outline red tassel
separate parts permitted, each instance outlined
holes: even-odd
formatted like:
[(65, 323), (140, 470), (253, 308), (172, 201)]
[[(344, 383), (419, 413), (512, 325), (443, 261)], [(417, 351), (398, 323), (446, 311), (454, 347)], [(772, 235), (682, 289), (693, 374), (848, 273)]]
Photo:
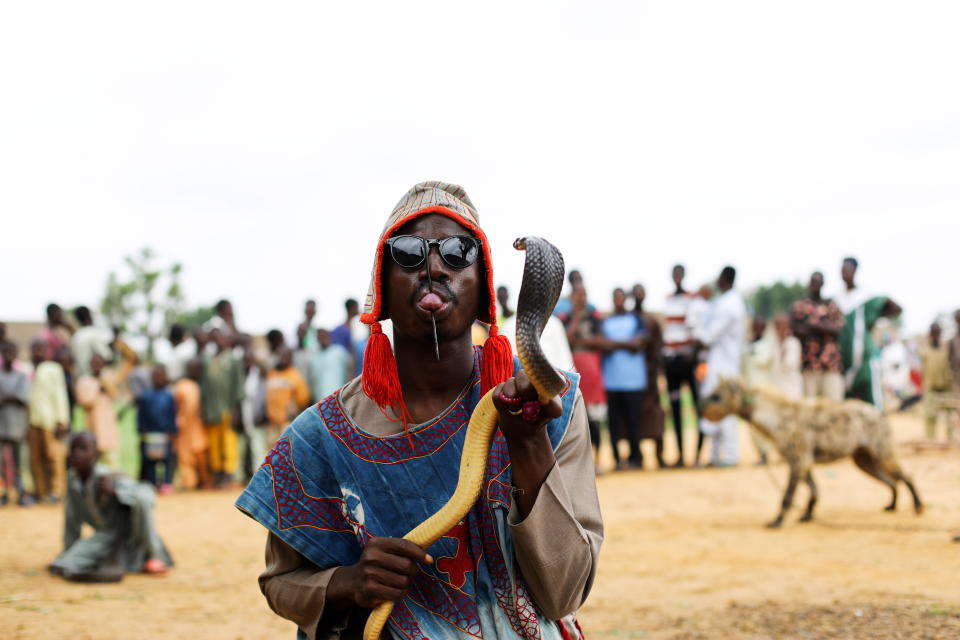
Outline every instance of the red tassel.
[(371, 327), (371, 333), (365, 349), (362, 373), (362, 388), (365, 394), (374, 401), (382, 409), (386, 407), (402, 408), (402, 392), (398, 376), (396, 364), (390, 341), (383, 332), (379, 322), (372, 322)]
[(491, 324), (489, 336), (485, 342), (482, 351), (481, 374), (481, 396), (512, 376), (514, 367), (512, 350), (509, 340), (504, 336), (500, 334), (496, 324)]

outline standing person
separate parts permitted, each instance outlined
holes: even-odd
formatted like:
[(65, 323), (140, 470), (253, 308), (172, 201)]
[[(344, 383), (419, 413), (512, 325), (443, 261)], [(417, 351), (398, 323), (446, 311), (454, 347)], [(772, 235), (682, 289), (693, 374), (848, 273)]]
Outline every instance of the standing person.
[[(232, 304), (229, 300), (221, 299), (215, 304), (215, 315), (206, 323), (205, 328), (209, 331), (216, 329), (220, 331), (226, 338), (231, 338), (239, 333), (236, 323)], [(216, 349), (216, 344), (209, 348), (214, 352)]]
[(31, 344), (31, 353), (34, 366), (34, 376), (29, 392), (27, 402), (29, 424), (27, 436), (34, 487), (37, 500), (51, 502), (59, 502), (65, 491), (65, 454), (63, 440), (69, 431), (69, 406), (65, 378), (60, 364), (48, 358), (49, 346), (43, 339), (37, 338)]
[(178, 430), (175, 441), (175, 448), (182, 489), (194, 489), (198, 487), (209, 488), (210, 484), (208, 472), (207, 450), (208, 446), (200, 409), (202, 366), (201, 360), (195, 357), (186, 363), (185, 375), (174, 383), (173, 392)]
[(936, 429), (938, 414), (943, 413), (946, 421), (947, 439), (951, 442), (955, 439), (958, 415), (953, 394), (954, 381), (949, 364), (948, 346), (941, 341), (942, 331), (940, 324), (935, 321), (930, 327), (929, 332), (920, 349), (920, 356), (922, 365), (923, 395), (926, 432), (927, 438), (933, 440), (936, 436)]
[[(743, 358), (743, 377), (746, 384), (751, 387), (768, 386), (772, 384), (776, 345), (767, 330), (768, 324), (767, 318), (762, 314), (754, 314), (751, 323), (751, 340), (745, 347)], [(768, 463), (771, 447), (769, 441), (754, 430), (750, 430), (750, 435), (759, 455), (759, 464), (764, 465)]]
[(683, 440), (683, 415), (681, 405), (681, 389), (686, 384), (690, 394), (696, 418), (699, 419), (699, 407), (697, 383), (695, 373), (697, 362), (693, 329), (689, 316), (691, 306), (697, 298), (695, 294), (687, 292), (682, 285), (686, 270), (683, 265), (677, 264), (672, 268), (672, 277), (674, 284), (674, 292), (667, 297), (664, 311), (663, 348), (664, 368), (678, 453), (678, 457), (674, 467), (685, 467)]
[[(626, 295), (622, 287), (613, 291), (613, 312), (603, 321), (601, 347), (604, 353), (602, 368), (608, 406), (609, 427), (614, 458), (618, 469), (643, 469), (643, 458), (640, 446), (640, 416), (644, 391), (647, 386), (647, 370), (644, 353), (645, 343), (642, 327), (638, 318), (626, 309)], [(630, 451), (627, 461), (621, 461), (618, 445), (622, 438), (628, 439)]]
[[(739, 376), (744, 339), (744, 325), (746, 311), (742, 296), (733, 289), (737, 271), (730, 265), (722, 269), (716, 283), (720, 295), (715, 299), (702, 327), (698, 328), (697, 341), (709, 350), (707, 357), (707, 373), (700, 390), (702, 398), (710, 395), (723, 377)], [(717, 422), (701, 419), (701, 431), (711, 438), (711, 466), (735, 466), (739, 461), (739, 443), (736, 416), (730, 415)]]
[(343, 386), (352, 375), (351, 355), (340, 345), (332, 342), (330, 332), (320, 327), (317, 332), (318, 350), (313, 353), (309, 364), (309, 373), (308, 380), (313, 401), (318, 402)]
[(209, 466), (216, 488), (223, 488), (231, 482), (238, 469), (239, 456), (237, 435), (233, 428), (234, 413), (238, 404), (243, 398), (243, 388), (244, 380), (241, 365), (232, 353), (229, 337), (220, 329), (213, 329), (210, 333), (210, 339), (216, 350), (215, 354), (205, 356), (204, 372), (201, 381), (201, 403), (209, 453)]
[[(70, 581), (85, 582), (118, 582), (126, 572), (140, 572), (162, 576), (174, 563), (156, 530), (153, 513), (155, 498), (153, 489), (96, 463), (98, 448), (93, 434), (79, 431), (70, 440), (70, 466), (63, 532), (64, 549), (48, 567), (49, 571)], [(95, 531), (91, 537), (81, 538), (83, 525), (88, 525)]]
[[(582, 273), (578, 270), (574, 269), (568, 273), (569, 293), (567, 297), (559, 299), (553, 313), (557, 316), (568, 315), (572, 309), (572, 300), (573, 292), (579, 288), (585, 288)], [(588, 300), (587, 308), (591, 313), (597, 310)]]
[[(390, 216), (379, 242), (364, 321), (373, 327), (361, 377), (296, 418), (236, 504), (269, 529), (266, 571), (260, 577), (261, 588), (274, 611), (298, 624), (301, 636), (357, 639), (371, 607), (383, 601), (396, 602), (389, 624), (389, 635), (455, 639), (486, 637), (500, 640), (582, 638), (572, 616), (585, 600), (593, 580), (602, 533), (585, 414), (575, 375), (562, 395), (540, 406), (531, 382), (515, 366), (497, 326), (490, 247), (467, 196), (458, 186), (425, 182), (410, 190)], [(456, 486), (467, 418), (487, 390), (493, 394), (498, 423), (477, 504), (462, 521), (426, 550), (400, 538), (444, 503)], [(477, 318), (491, 325), (491, 336), (482, 348), (473, 347), (469, 328)], [(388, 316), (394, 325), (392, 348), (379, 324)], [(440, 360), (435, 355), (431, 316), (436, 320)], [(303, 505), (295, 523), (291, 519), (286, 504)], [(517, 404), (530, 403), (525, 419)]]
[(265, 436), (267, 448), (272, 447), (286, 427), (306, 406), (310, 400), (309, 388), (297, 368), (292, 365), (292, 353), (288, 348), (279, 352), (277, 365), (267, 373), (266, 386), (266, 396), (267, 430)]
[(802, 373), (805, 397), (822, 397), (842, 402), (845, 392), (843, 373), (843, 362), (838, 337), (844, 325), (844, 317), (838, 306), (831, 300), (822, 298), (823, 276), (818, 270), (811, 275), (808, 286), (808, 297), (797, 301), (792, 305), (791, 312), (792, 331), (802, 345)]
[(801, 398), (804, 394), (804, 383), (801, 371), (802, 363), (802, 347), (800, 341), (792, 333), (790, 315), (781, 312), (774, 317), (774, 329), (775, 345), (771, 380), (773, 385), (785, 395), (791, 398)]
[(339, 344), (349, 353), (353, 354), (352, 325), (355, 319), (359, 314), (359, 308), (358, 303), (354, 298), (349, 298), (344, 303), (346, 318), (343, 324), (339, 325), (331, 331), (331, 340), (333, 344)]
[(0, 341), (0, 416), (0, 479), (4, 484), (4, 492), (0, 498), (0, 506), (8, 505), (10, 488), (16, 489), (19, 506), (26, 506), (32, 503), (31, 498), (24, 492), (20, 472), (20, 452), (22, 443), (26, 435), (28, 426), (27, 405), (29, 393), (29, 382), (26, 374), (14, 368), (17, 355), (17, 345), (11, 341)]
[[(540, 337), (541, 350), (554, 367), (564, 370), (571, 370), (573, 366), (572, 354), (566, 330), (560, 316), (555, 313), (547, 318)], [(510, 341), (512, 349), (516, 351), (516, 314), (505, 319), (499, 327), (500, 333)], [(482, 341), (478, 341), (474, 334), (474, 344), (482, 344)]]
[(47, 351), (45, 358), (49, 361), (55, 359), (57, 351), (61, 348), (68, 347), (74, 330), (72, 326), (67, 323), (63, 309), (57, 303), (49, 303), (46, 308), (46, 322), (39, 332), (39, 338), (43, 340), (46, 345)]
[(119, 463), (120, 438), (118, 424), (116, 404), (128, 379), (136, 364), (136, 355), (123, 341), (117, 341), (118, 351), (122, 359), (120, 365), (114, 368), (107, 367), (104, 358), (95, 353), (91, 358), (89, 374), (79, 377), (75, 383), (75, 394), (79, 405), (84, 409), (86, 429), (95, 435), (100, 457), (100, 462), (109, 467), (116, 467)]
[(187, 364), (190, 360), (198, 357), (199, 353), (196, 342), (192, 337), (188, 338), (185, 328), (178, 324), (173, 324), (170, 328), (168, 339), (170, 347), (169, 352), (160, 360), (166, 367), (169, 379), (173, 382), (185, 377)]
[(948, 358), (954, 384), (954, 390), (960, 394), (960, 308), (954, 314), (955, 329), (954, 334), (949, 344), (949, 354)]
[(276, 363), (277, 355), (286, 344), (284, 335), (279, 329), (272, 329), (267, 332), (266, 337), (268, 348), (267, 366), (272, 369)]
[[(243, 398), (240, 403), (240, 420), (243, 446), (241, 460), (245, 481), (249, 481), (266, 453), (267, 445), (264, 441), (264, 423), (266, 387), (263, 366), (257, 361), (252, 350), (246, 350), (242, 357), (244, 381)], [(284, 345), (279, 351), (287, 349)]]
[(602, 353), (600, 349), (603, 320), (598, 312), (588, 310), (587, 303), (588, 298), (586, 289), (581, 285), (571, 290), (571, 313), (566, 316), (559, 316), (565, 325), (575, 367), (580, 376), (580, 388), (586, 407), (589, 430), (596, 466), (599, 446), (601, 440), (600, 427), (601, 422), (607, 419), (607, 400), (602, 371)]
[(96, 354), (100, 355), (105, 360), (109, 360), (113, 357), (110, 345), (110, 336), (101, 328), (94, 326), (92, 314), (89, 308), (85, 306), (78, 306), (73, 312), (79, 326), (70, 339), (70, 349), (75, 365), (75, 371), (77, 376), (89, 374), (91, 357)]
[[(173, 396), (168, 389), (169, 382), (165, 366), (157, 363), (152, 369), (151, 375), (152, 388), (143, 392), (137, 400), (137, 426), (141, 441), (141, 478), (157, 489), (164, 495), (172, 493), (172, 487), (175, 465), (173, 441), (177, 433), (176, 408)], [(158, 480), (157, 469), (158, 464), (163, 464), (163, 480)]]
[(903, 311), (898, 304), (888, 297), (869, 294), (854, 282), (859, 263), (855, 258), (849, 257), (843, 260), (841, 274), (845, 288), (834, 298), (845, 318), (844, 325), (839, 336), (839, 342), (843, 360), (846, 397), (859, 399), (883, 409), (879, 355), (872, 336), (873, 328), (880, 317), (895, 318)]
[(314, 351), (317, 347), (315, 318), (317, 311), (316, 301), (312, 299), (308, 299), (305, 303), (304, 308), (304, 320), (298, 325), (296, 333), (299, 335), (302, 329), (304, 337), (303, 348), (309, 351)]
[(633, 312), (640, 322), (642, 331), (645, 336), (644, 354), (645, 358), (647, 385), (643, 392), (640, 416), (640, 438), (654, 439), (655, 445), (655, 452), (659, 469), (668, 467), (663, 457), (664, 412), (660, 402), (660, 390), (659, 381), (663, 366), (663, 340), (660, 325), (656, 317), (644, 311), (645, 289), (642, 284), (635, 284), (632, 290), (634, 301)]
[(502, 285), (497, 288), (496, 294), (497, 300), (500, 310), (498, 317), (498, 324), (502, 325), (507, 319), (513, 316), (515, 312), (510, 305), (509, 289), (505, 286)]

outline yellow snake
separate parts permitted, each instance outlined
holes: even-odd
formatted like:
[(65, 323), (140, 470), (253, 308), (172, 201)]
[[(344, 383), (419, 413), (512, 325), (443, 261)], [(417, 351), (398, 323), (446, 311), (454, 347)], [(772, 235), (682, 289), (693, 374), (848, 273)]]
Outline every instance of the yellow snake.
[[(524, 370), (537, 392), (541, 402), (547, 402), (564, 390), (565, 380), (546, 359), (539, 344), (540, 335), (556, 304), (563, 283), (564, 265), (562, 255), (554, 246), (540, 238), (528, 237), (518, 239), (513, 243), (516, 249), (525, 251), (525, 263), (516, 319), (516, 340), (518, 355)], [(481, 488), (491, 441), (497, 427), (499, 416), (493, 402), (493, 389), (480, 399), (470, 418), (463, 448), (457, 486), (447, 503), (431, 516), (403, 537), (425, 550), (464, 518), (476, 500)], [(364, 640), (378, 640), (393, 608), (395, 602), (383, 601), (372, 610), (364, 630)]]

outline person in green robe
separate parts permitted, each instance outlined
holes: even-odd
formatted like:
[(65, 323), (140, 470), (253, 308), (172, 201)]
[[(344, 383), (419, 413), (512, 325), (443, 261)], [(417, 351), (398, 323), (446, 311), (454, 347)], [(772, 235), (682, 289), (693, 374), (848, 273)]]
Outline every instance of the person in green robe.
[(847, 398), (858, 399), (882, 408), (883, 404), (879, 358), (879, 351), (872, 337), (873, 328), (881, 317), (896, 318), (901, 314), (902, 308), (887, 296), (870, 294), (856, 285), (855, 280), (858, 263), (854, 257), (844, 258), (841, 273), (845, 288), (833, 298), (846, 318), (838, 338), (842, 354)]
[[(95, 437), (91, 432), (76, 432), (70, 442), (67, 490), (65, 504), (64, 549), (48, 567), (49, 571), (68, 580), (82, 582), (116, 582), (121, 580), (124, 573), (140, 572), (163, 575), (174, 563), (157, 532), (153, 516), (155, 492), (149, 485), (137, 482), (96, 463), (97, 449)], [(95, 533), (86, 539), (81, 537), (82, 524), (89, 524)]]

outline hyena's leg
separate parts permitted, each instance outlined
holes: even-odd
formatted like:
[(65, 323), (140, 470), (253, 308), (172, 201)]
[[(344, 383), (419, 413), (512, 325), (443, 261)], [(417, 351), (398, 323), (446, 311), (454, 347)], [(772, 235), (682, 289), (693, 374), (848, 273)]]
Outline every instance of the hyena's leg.
[(800, 522), (810, 522), (813, 518), (813, 511), (818, 499), (818, 490), (812, 475), (812, 469), (807, 471), (805, 479), (807, 485), (808, 485), (810, 493), (805, 513), (800, 519)]
[(902, 481), (908, 488), (912, 495), (914, 504), (915, 512), (919, 515), (923, 510), (923, 504), (917, 492), (910, 476), (904, 473), (897, 460), (893, 458), (889, 458), (882, 463), (883, 469), (896, 481)]
[(803, 478), (806, 471), (806, 468), (800, 466), (800, 464), (790, 460), (790, 463), (788, 483), (781, 504), (781, 508), (776, 518), (766, 525), (770, 528), (777, 528), (782, 525), (786, 512), (791, 508), (793, 501), (796, 488), (801, 478)]
[(852, 458), (857, 466), (866, 473), (887, 485), (891, 491), (891, 502), (884, 510), (891, 511), (896, 510), (897, 500), (897, 492), (895, 480), (888, 475), (883, 469), (873, 454), (865, 448), (859, 448), (853, 452)]

